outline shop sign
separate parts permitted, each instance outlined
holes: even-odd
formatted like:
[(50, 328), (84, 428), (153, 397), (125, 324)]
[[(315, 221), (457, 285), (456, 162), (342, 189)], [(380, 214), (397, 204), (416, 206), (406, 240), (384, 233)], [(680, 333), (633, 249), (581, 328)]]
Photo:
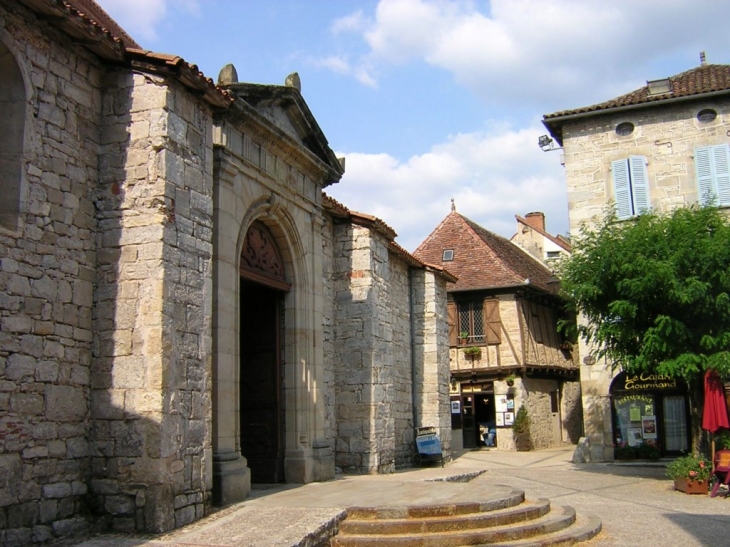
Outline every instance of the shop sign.
[(623, 386), (618, 389), (627, 391), (646, 390), (676, 389), (678, 387), (676, 378), (661, 374), (641, 373), (642, 374), (630, 375), (626, 374), (624, 378)]

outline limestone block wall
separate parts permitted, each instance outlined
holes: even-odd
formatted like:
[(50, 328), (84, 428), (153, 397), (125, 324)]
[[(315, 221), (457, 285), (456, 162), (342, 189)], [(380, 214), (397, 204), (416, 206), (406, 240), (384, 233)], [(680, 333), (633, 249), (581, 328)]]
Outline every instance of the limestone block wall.
[(446, 284), (444, 280), (431, 271), (425, 270), (414, 270), (413, 275), (414, 323), (416, 327), (414, 331), (416, 401), (417, 426), (431, 426), (436, 427), (441, 440), (443, 452), (448, 459), (451, 452), (451, 425), (449, 385), (450, 378), (449, 359)]
[(99, 270), (94, 313), (94, 358), (92, 368), (92, 477), (90, 490), (94, 509), (107, 519), (112, 529), (122, 531), (162, 531), (183, 525), (203, 516), (211, 488), (211, 374), (212, 136), (211, 115), (202, 104), (178, 87), (157, 77), (120, 71), (108, 74), (104, 99), (100, 157), (101, 172), (97, 205)]
[(394, 423), (391, 403), (394, 399), (394, 357), (391, 347), (393, 340), (390, 306), (388, 248), (384, 238), (374, 235), (369, 228), (352, 224), (335, 225), (334, 253), (337, 276), (335, 292), (335, 380), (337, 432), (335, 455), (335, 464), (349, 471), (368, 473), (391, 473), (395, 467)]
[[(633, 155), (646, 155), (648, 162), (647, 169), (651, 207), (661, 212), (696, 203), (698, 199), (693, 148), (726, 143), (730, 120), (730, 98), (715, 97), (707, 100), (680, 103), (659, 108), (634, 109), (609, 115), (592, 117), (566, 123), (563, 129), (565, 165), (569, 205), (570, 233), (576, 234), (583, 223), (591, 224), (602, 218), (607, 204), (613, 197), (610, 162)], [(696, 116), (699, 111), (706, 108), (717, 110), (717, 118), (710, 122), (699, 122)], [(635, 127), (631, 135), (617, 136), (615, 129), (618, 123), (631, 122)]]
[(335, 324), (336, 320), (335, 309), (335, 293), (336, 279), (334, 249), (334, 229), (333, 220), (329, 215), (325, 215), (323, 220), (322, 233), (322, 273), (324, 282), (322, 289), (322, 333), (324, 384), (322, 391), (323, 401), (324, 435), (334, 450), (335, 438), (337, 430), (336, 419), (335, 375), (336, 371), (335, 364)]
[(542, 449), (558, 445), (560, 443), (561, 425), (553, 423), (553, 416), (551, 410), (551, 398), (550, 393), (559, 389), (559, 383), (555, 380), (528, 378), (522, 380), (523, 391), (522, 389), (523, 398), (522, 403), (527, 405), (530, 418), (530, 431), (533, 449)]
[(581, 397), (581, 388), (580, 381), (574, 381), (568, 382), (566, 381), (561, 383), (561, 423), (563, 431), (562, 436), (565, 441), (573, 444), (577, 444), (581, 436), (583, 436), (583, 413)]
[(22, 197), (17, 228), (0, 227), (0, 545), (27, 545), (81, 531), (88, 525), (83, 517), (90, 467), (88, 437), (93, 290), (96, 258), (93, 191), (96, 181), (101, 72), (93, 57), (72, 44), (17, 3), (12, 1), (0, 4), (0, 38), (20, 72), (25, 93), (20, 120), (24, 120), (22, 171), (19, 181), (0, 180), (0, 193), (5, 197), (6, 185), (19, 183)]

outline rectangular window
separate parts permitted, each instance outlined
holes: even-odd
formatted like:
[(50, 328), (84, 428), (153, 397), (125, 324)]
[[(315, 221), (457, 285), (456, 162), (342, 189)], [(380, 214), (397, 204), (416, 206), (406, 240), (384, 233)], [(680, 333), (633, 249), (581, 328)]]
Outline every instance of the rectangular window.
[(730, 150), (727, 144), (699, 148), (694, 150), (695, 166), (696, 177), (698, 186), (698, 200), (701, 205), (707, 205), (714, 200), (717, 205), (730, 205)]
[(482, 302), (462, 302), (458, 304), (459, 328), (460, 333), (468, 333), (467, 344), (483, 344), (485, 340), (484, 324)]
[(612, 161), (611, 166), (617, 217), (621, 219), (627, 219), (640, 214), (642, 211), (650, 209), (648, 178), (646, 167), (646, 158), (642, 156), (631, 156), (627, 159)]

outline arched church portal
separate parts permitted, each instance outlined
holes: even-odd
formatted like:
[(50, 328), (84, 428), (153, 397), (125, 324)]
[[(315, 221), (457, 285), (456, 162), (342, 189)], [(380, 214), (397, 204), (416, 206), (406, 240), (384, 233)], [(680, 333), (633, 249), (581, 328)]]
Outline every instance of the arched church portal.
[(240, 256), (240, 312), (241, 316), (239, 337), (240, 357), (240, 434), (242, 455), (247, 459), (251, 474), (251, 481), (255, 483), (275, 483), (284, 481), (284, 426), (283, 365), (284, 295), (292, 288), (286, 277), (283, 261), (274, 237), (268, 228), (261, 222), (254, 222), (248, 230)]

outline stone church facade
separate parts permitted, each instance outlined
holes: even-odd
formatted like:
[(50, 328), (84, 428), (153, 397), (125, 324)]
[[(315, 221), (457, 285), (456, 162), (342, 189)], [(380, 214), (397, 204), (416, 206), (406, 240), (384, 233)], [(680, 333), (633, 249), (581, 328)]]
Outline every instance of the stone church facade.
[(0, 5), (0, 98), (4, 114), (0, 158), (0, 544), (21, 545), (67, 536), (97, 525), (120, 531), (164, 531), (200, 519), (213, 503), (225, 504), (246, 498), (252, 481), (301, 483), (334, 479), (336, 466), (352, 472), (382, 473), (413, 464), (415, 426), (437, 427), (447, 454), (450, 448), (446, 283), (455, 279), (445, 270), (421, 262), (394, 243), (395, 232), (379, 219), (350, 210), (322, 193), (324, 188), (339, 181), (344, 171), (304, 100), (295, 74), (282, 87), (238, 83), (233, 66), (223, 70), (218, 87), (181, 58), (144, 51), (91, 1), (13, 0)]

